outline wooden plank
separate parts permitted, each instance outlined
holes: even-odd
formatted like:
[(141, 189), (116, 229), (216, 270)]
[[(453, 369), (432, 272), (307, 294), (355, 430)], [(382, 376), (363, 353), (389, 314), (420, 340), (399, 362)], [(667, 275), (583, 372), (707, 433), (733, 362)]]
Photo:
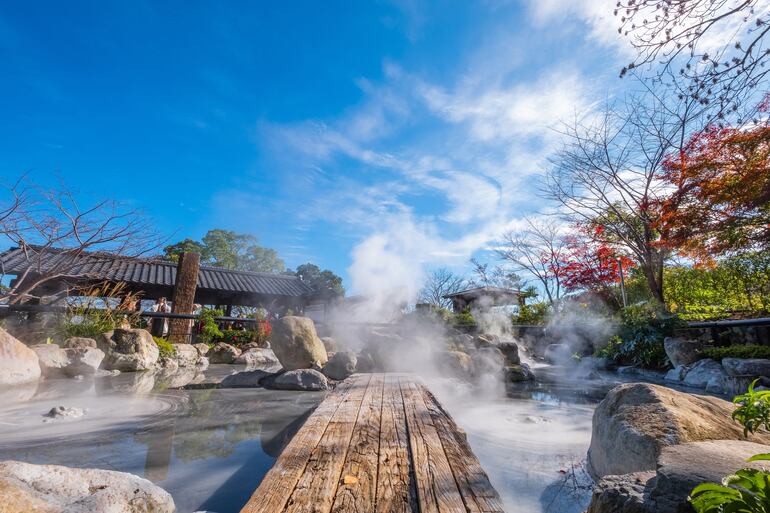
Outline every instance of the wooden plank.
[(303, 426), (286, 447), (275, 464), (263, 479), (260, 485), (242, 509), (240, 513), (273, 513), (282, 511), (287, 503), (292, 492), (304, 472), (312, 452), (316, 448), (332, 417), (351, 391), (355, 382), (351, 380), (339, 385), (336, 390), (329, 394), (308, 418)]
[(420, 513), (467, 513), (440, 439), (424, 402), (420, 388), (411, 378), (399, 378), (404, 404), (412, 458), (415, 472), (417, 493)]
[(327, 426), (320, 443), (313, 449), (304, 471), (292, 493), (284, 511), (288, 513), (328, 513), (332, 505), (358, 414), (371, 375), (361, 375), (352, 378), (353, 386), (336, 411)]
[(377, 488), (375, 507), (375, 513), (405, 513), (418, 512), (414, 473), (412, 466), (403, 400), (400, 388), (398, 377), (392, 374), (384, 376), (384, 384), (382, 406)]
[(376, 501), (376, 495), (379, 447), (380, 439), (380, 426), (384, 380), (384, 374), (373, 374), (362, 402), (353, 432), (343, 468), (340, 482), (338, 486), (332, 509), (333, 513), (370, 513)]
[(462, 431), (429, 391), (422, 387), (423, 400), (427, 407), (442, 443), (458, 487), (469, 513), (500, 513), (504, 511), (501, 499), (491, 484), (479, 461), (473, 453), (465, 435)]

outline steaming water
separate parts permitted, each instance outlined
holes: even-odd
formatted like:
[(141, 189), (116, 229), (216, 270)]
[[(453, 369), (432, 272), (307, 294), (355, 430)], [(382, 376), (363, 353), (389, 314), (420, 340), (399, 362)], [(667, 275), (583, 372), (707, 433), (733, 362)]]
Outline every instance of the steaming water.
[(584, 462), (590, 439), (593, 410), (606, 392), (606, 386), (591, 386), (584, 382), (578, 387), (573, 383), (563, 385), (555, 384), (518, 384), (510, 386), (504, 398), (479, 400), (479, 394), (455, 381), (431, 382), (431, 388), (456, 421), (467, 433), (470, 444), (503, 500), (507, 512), (578, 513), (585, 511), (590, 500), (593, 483), (584, 469)]
[[(13, 398), (8, 392), (0, 398), (0, 460), (14, 459), (35, 463), (98, 468), (128, 472), (151, 480), (172, 494), (179, 513), (188, 513), (199, 510), (226, 513), (239, 511), (295, 431), (323, 397), (321, 393), (303, 393), (247, 389), (162, 390), (168, 384), (149, 373), (127, 373), (114, 377), (81, 382), (67, 379), (45, 381), (35, 388), (15, 390)], [(52, 408), (59, 405), (88, 409), (82, 418), (49, 420), (42, 416)], [(231, 372), (232, 366), (211, 366), (205, 375), (216, 380)]]
[[(279, 453), (323, 395), (318, 393), (269, 391), (262, 389), (217, 389), (167, 390), (169, 382), (147, 373), (128, 374), (82, 382), (68, 379), (45, 381), (30, 389), (19, 388), (0, 397), (0, 459), (16, 459), (30, 462), (119, 470), (148, 478), (171, 493), (180, 513), (203, 510), (221, 513), (238, 512)], [(471, 445), (505, 503), (507, 512), (575, 513), (584, 511), (590, 498), (591, 483), (581, 467), (589, 443), (593, 408), (607, 389), (578, 385), (515, 385), (508, 389), (507, 397), (480, 400), (478, 391), (451, 380), (436, 380), (428, 384), (469, 436)], [(42, 416), (54, 406), (88, 408), (83, 418), (50, 420)], [(206, 380), (217, 381), (232, 372), (233, 366), (214, 366), (206, 371)]]

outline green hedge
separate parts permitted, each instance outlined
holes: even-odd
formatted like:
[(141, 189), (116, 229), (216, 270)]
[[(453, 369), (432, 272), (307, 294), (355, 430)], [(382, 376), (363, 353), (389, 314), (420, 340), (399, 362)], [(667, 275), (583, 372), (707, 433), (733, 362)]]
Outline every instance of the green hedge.
[(705, 358), (710, 358), (716, 360), (721, 360), (724, 358), (757, 358), (770, 359), (770, 346), (756, 345), (734, 345), (732, 346), (707, 348), (702, 353)]

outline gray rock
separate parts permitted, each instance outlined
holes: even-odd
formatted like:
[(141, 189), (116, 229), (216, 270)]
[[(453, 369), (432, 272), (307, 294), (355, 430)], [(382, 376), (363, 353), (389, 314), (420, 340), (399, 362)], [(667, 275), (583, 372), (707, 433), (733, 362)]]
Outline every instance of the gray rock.
[(483, 348), (493, 346), (497, 346), (500, 342), (499, 336), (492, 334), (485, 334), (476, 335), (473, 339), (473, 343), (475, 347), (479, 348)]
[(317, 336), (314, 323), (311, 318), (292, 316), (286, 316), (273, 323), (273, 328), (271, 339), (273, 351), (284, 369), (290, 370), (311, 368), (315, 365), (323, 367), (328, 359), (327, 353), (322, 341)]
[(2, 461), (0, 465), (0, 487), (3, 497), (3, 511), (13, 512), (68, 513), (173, 513), (176, 509), (171, 495), (148, 480), (126, 473), (106, 470), (88, 469), (77, 469), (54, 465), (36, 465), (15, 461)]
[(760, 469), (768, 467), (760, 462), (745, 462), (750, 456), (767, 452), (767, 446), (751, 442), (734, 440), (719, 440), (688, 443), (664, 448), (658, 460), (657, 477), (649, 495), (649, 500), (657, 513), (678, 513), (686, 510), (688, 495), (696, 485), (707, 482), (720, 483), (723, 478), (742, 468), (753, 468)]
[(71, 337), (66, 339), (62, 346), (62, 347), (67, 348), (75, 348), (88, 347), (97, 348), (97, 343), (94, 339), (90, 338), (82, 337)]
[(209, 366), (209, 360), (208, 358), (204, 356), (200, 356), (196, 365), (196, 368), (201, 371), (207, 369)]
[(64, 368), (64, 372), (68, 377), (81, 376), (91, 376), (95, 375), (105, 357), (105, 353), (101, 350), (95, 347), (86, 346), (67, 348), (64, 350), (70, 363)]
[(234, 363), (241, 365), (246, 365), (250, 370), (257, 369), (268, 370), (272, 372), (279, 370), (281, 366), (273, 351), (271, 349), (261, 348), (252, 348), (243, 352), (236, 359)]
[(648, 471), (621, 475), (609, 475), (601, 479), (595, 487), (587, 513), (653, 513), (645, 502), (647, 489), (655, 477), (655, 472)]
[(372, 356), (367, 353), (360, 353), (357, 357), (357, 364), (356, 371), (360, 373), (367, 373), (372, 372), (376, 370), (376, 364)]
[[(639, 383), (619, 385), (610, 391), (594, 412), (591, 443), (588, 453), (588, 470), (594, 478), (652, 470), (656, 469), (657, 459), (663, 447), (695, 441), (710, 440), (739, 440), (743, 438), (743, 431), (740, 425), (731, 419), (733, 404), (718, 398), (679, 392), (662, 386)], [(762, 433), (753, 436), (755, 440), (765, 443), (770, 440), (770, 434)]]
[(36, 381), (41, 377), (41, 369), (37, 354), (31, 349), (16, 339), (0, 327), (0, 386), (7, 385), (14, 385)]
[(86, 412), (81, 408), (68, 408), (64, 406), (58, 406), (51, 409), (45, 416), (51, 418), (78, 418), (83, 416)]
[(721, 363), (728, 375), (735, 377), (748, 377), (752, 378), (761, 377), (770, 377), (770, 359), (751, 359), (729, 358), (724, 358)]
[(284, 390), (319, 391), (329, 389), (327, 378), (320, 372), (312, 369), (296, 369), (263, 379), (259, 382), (266, 388)]
[(701, 388), (706, 388), (710, 381), (717, 380), (727, 377), (727, 373), (720, 363), (712, 359), (703, 359), (698, 361), (689, 368), (684, 376), (683, 383), (690, 386)]
[(232, 374), (226, 377), (221, 381), (220, 386), (222, 388), (254, 388), (261, 387), (262, 380), (275, 375), (275, 373), (263, 370), (252, 370), (250, 371), (245, 371)]
[(210, 349), (208, 345), (209, 344), (201, 343), (192, 344), (194, 348), (195, 347), (198, 352), (199, 356), (204, 356), (208, 353)]
[(321, 337), (320, 339), (322, 342), (328, 354), (330, 352), (335, 352), (339, 350), (339, 347), (335, 339), (331, 337)]
[(505, 357), (499, 348), (492, 346), (482, 346), (471, 353), (471, 358), (473, 365), (473, 375), (476, 377), (495, 375), (502, 375), (503, 368), (505, 367)]
[(200, 356), (198, 349), (189, 344), (174, 344), (175, 353), (173, 358), (177, 363), (179, 367), (192, 367), (196, 366), (199, 360)]
[(220, 342), (210, 349), (207, 355), (210, 363), (215, 364), (233, 364), (242, 352), (237, 348), (229, 344), (222, 342)]
[(689, 366), (701, 358), (702, 346), (701, 341), (685, 339), (674, 337), (668, 337), (664, 339), (664, 346), (666, 354), (674, 367), (682, 365)]
[(323, 374), (329, 378), (335, 380), (343, 380), (355, 373), (357, 365), (357, 358), (354, 352), (347, 351), (342, 351), (334, 353), (322, 370)]
[(505, 368), (505, 375), (507, 380), (511, 382), (517, 382), (530, 381), (535, 379), (535, 377), (529, 366), (524, 363), (516, 365), (510, 365)]
[(681, 382), (686, 374), (687, 368), (683, 365), (679, 365), (674, 368), (668, 371), (665, 376), (665, 381), (674, 382)]
[(515, 342), (507, 341), (506, 342), (502, 342), (497, 345), (498, 349), (500, 349), (505, 357), (507, 365), (516, 365), (521, 363), (518, 346)]
[(106, 354), (101, 366), (106, 370), (135, 371), (153, 369), (159, 358), (159, 350), (150, 333), (142, 329), (116, 329), (98, 336), (97, 346)]
[(60, 377), (64, 375), (64, 368), (69, 365), (69, 359), (64, 349), (60, 348), (57, 344), (41, 344), (36, 345), (31, 348), (37, 355), (42, 375), (45, 377)]
[(447, 351), (439, 354), (437, 360), (440, 370), (443, 374), (459, 378), (468, 381), (473, 377), (474, 367), (472, 358), (466, 353), (459, 351)]

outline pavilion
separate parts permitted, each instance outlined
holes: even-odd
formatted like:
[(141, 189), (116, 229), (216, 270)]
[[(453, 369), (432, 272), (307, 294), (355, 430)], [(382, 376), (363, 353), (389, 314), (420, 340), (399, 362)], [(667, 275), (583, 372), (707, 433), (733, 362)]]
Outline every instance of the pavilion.
[(452, 308), (455, 313), (459, 313), (466, 309), (471, 308), (477, 305), (487, 308), (494, 306), (522, 305), (523, 297), (520, 290), (491, 286), (483, 286), (460, 291), (442, 296), (446, 299), (450, 299), (452, 303)]

